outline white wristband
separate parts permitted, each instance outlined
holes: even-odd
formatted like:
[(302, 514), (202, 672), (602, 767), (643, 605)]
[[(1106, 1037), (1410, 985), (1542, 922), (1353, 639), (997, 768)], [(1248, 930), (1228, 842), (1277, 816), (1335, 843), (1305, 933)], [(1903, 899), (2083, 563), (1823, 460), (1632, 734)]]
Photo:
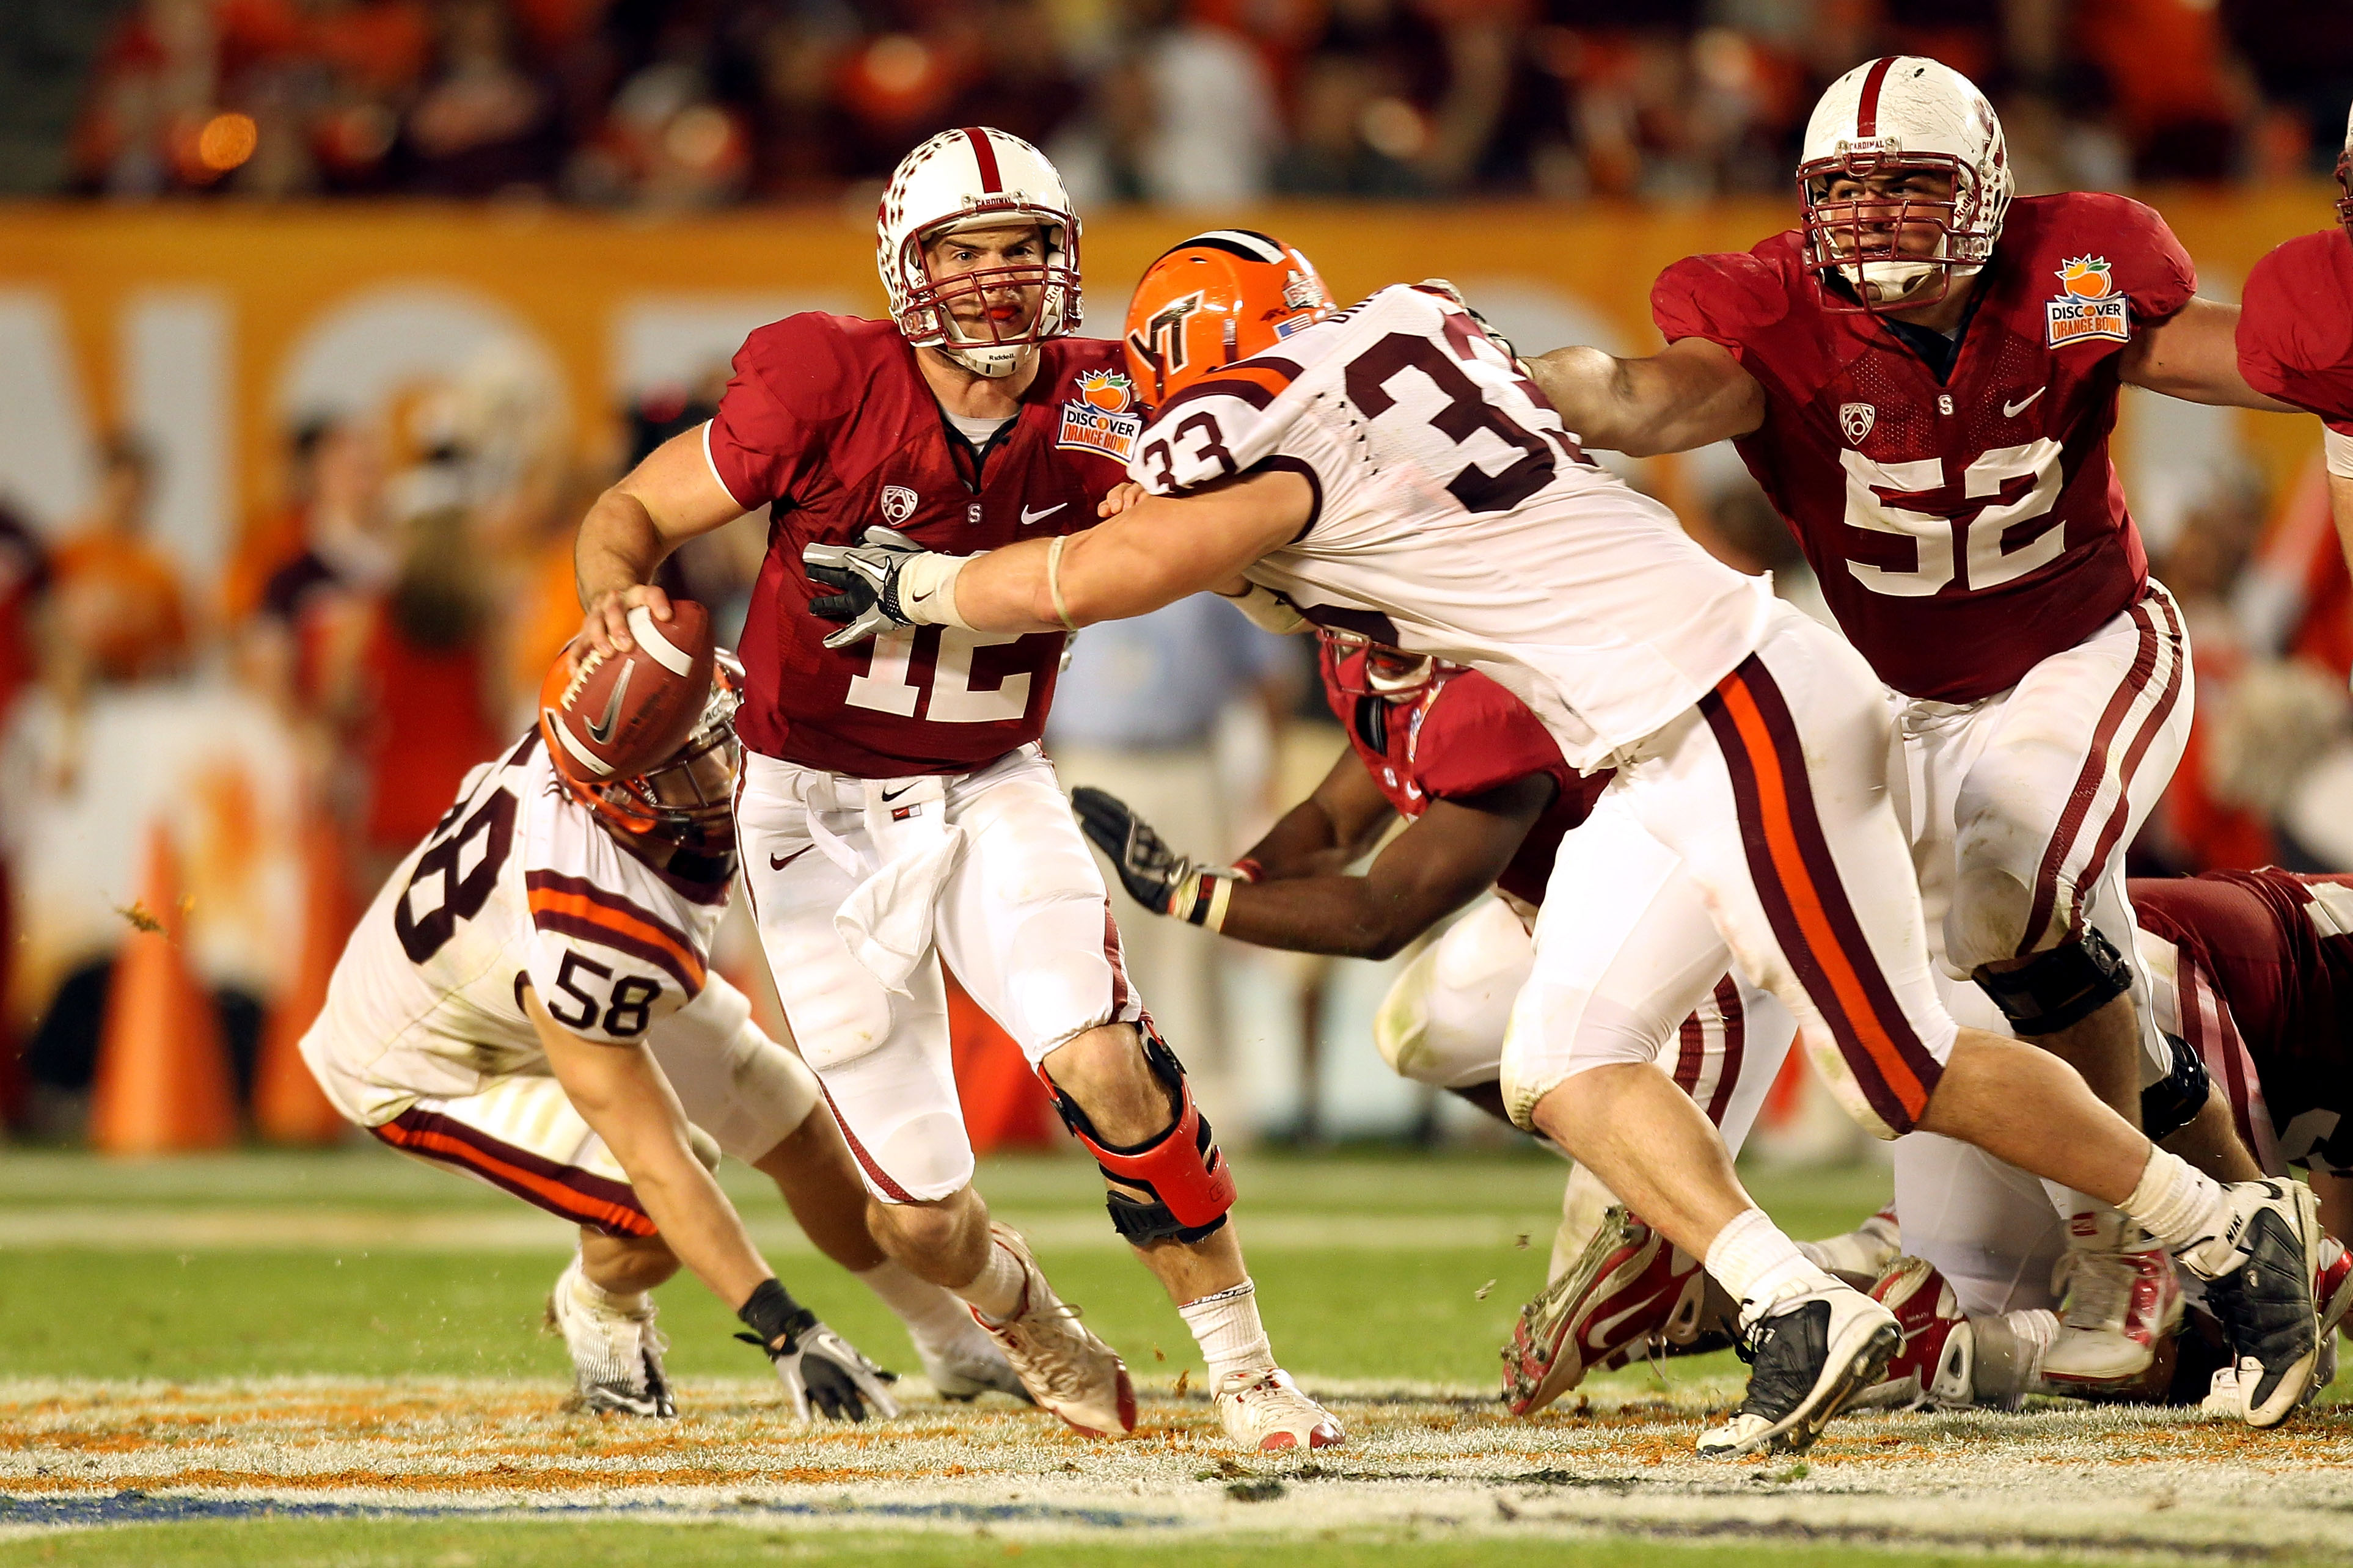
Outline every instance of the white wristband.
[(973, 557), (943, 555), (926, 552), (912, 556), (899, 571), (897, 595), (901, 608), (914, 625), (941, 625), (971, 628), (956, 611), (955, 580)]
[(2324, 426), (2324, 450), (2327, 468), (2331, 477), (2353, 479), (2353, 436)]

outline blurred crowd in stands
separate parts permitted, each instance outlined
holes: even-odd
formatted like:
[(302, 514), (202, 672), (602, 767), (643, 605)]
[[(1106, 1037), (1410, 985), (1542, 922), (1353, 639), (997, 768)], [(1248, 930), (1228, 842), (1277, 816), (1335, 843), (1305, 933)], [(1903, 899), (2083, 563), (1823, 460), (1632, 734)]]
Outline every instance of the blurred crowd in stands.
[(902, 152), (933, 130), (985, 121), (1021, 133), (1057, 158), (1082, 206), (1114, 201), (1221, 205), (1268, 195), (1405, 198), (1496, 195), (1677, 198), (1785, 189), (1806, 114), (1820, 85), (1861, 60), (1892, 49), (1932, 54), (1978, 79), (2000, 108), (2024, 188), (2113, 188), (2133, 180), (2261, 181), (2295, 176), (2333, 161), (2353, 82), (2353, 6), (2341, 0), (26, 0), (13, 28), (42, 47), (15, 49), (20, 104), (55, 101), (58, 64), (87, 63), (52, 185), (124, 200), (205, 193), (267, 198), (394, 193), (691, 209), (753, 199), (868, 198)]

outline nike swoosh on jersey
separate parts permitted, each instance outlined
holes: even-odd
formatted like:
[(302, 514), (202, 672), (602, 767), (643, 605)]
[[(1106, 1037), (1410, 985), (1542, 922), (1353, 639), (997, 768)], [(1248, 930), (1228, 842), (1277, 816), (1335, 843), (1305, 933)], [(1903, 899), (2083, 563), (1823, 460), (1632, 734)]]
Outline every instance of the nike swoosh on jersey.
[(769, 860), (772, 871), (780, 871), (814, 847), (813, 844), (786, 857), (778, 858), (771, 854)]
[(1033, 511), (1026, 505), (1022, 508), (1020, 520), (1022, 526), (1028, 526), (1066, 508), (1068, 501)]
[(2037, 389), (2013, 405), (2006, 401), (2003, 407), (2004, 417), (2014, 418), (2043, 395), (2048, 387), (2042, 387)]
[(590, 739), (599, 745), (606, 743), (611, 735), (628, 686), (634, 675), (635, 663), (625, 664), (620, 678), (610, 693), (602, 719), (589, 722), (586, 727)]

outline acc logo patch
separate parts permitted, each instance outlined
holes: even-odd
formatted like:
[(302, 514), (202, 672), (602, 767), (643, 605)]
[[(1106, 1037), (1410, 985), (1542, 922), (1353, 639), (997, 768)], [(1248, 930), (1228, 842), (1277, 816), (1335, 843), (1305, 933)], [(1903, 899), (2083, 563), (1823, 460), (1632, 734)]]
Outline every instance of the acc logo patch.
[(1859, 447), (1868, 436), (1875, 424), (1875, 405), (1868, 403), (1846, 403), (1840, 405), (1839, 416), (1841, 429), (1850, 443)]
[(2130, 341), (2129, 304), (2126, 296), (2116, 292), (2109, 261), (2104, 257), (2086, 256), (2063, 259), (2057, 275), (2063, 287), (2060, 296), (2046, 302), (2047, 346), (2056, 348), (2088, 340), (2103, 339), (2122, 342)]
[(1134, 385), (1127, 374), (1116, 369), (1082, 373), (1077, 381), (1077, 399), (1063, 404), (1056, 445), (1059, 448), (1094, 452), (1125, 466), (1133, 458), (1135, 442), (1145, 424), (1142, 415), (1134, 411)]
[(920, 499), (914, 490), (899, 485), (885, 485), (880, 494), (880, 508), (887, 522), (894, 526), (903, 523), (914, 513)]

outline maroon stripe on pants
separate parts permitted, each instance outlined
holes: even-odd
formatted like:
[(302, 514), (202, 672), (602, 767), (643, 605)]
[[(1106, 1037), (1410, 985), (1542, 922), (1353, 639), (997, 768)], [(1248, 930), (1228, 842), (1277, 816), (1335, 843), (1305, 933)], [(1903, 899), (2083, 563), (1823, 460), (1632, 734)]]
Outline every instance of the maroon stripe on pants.
[(1126, 1008), (1133, 993), (1124, 966), (1124, 949), (1108, 901), (1104, 904), (1104, 953), (1113, 975), (1112, 1014), (1114, 1020)]
[[(1761, 658), (1754, 654), (1697, 704), (1715, 734), (1727, 768), (1753, 883), (1781, 950), (1831, 1030), (1864, 1098), (1883, 1122), (1898, 1132), (1909, 1131), (1943, 1069), (1917, 1037), (1894, 997), (1839, 879), (1813, 801), (1800, 739), (1785, 700)], [(1788, 832), (1795, 843), (1816, 904), (1827, 923), (1841, 966), (1853, 974), (1876, 1023), (1922, 1087), (1921, 1105), (1913, 1105), (1889, 1082), (1836, 988), (1794, 905), (1773, 858), (1758, 769), (1724, 694), (1735, 687), (1746, 691), (1762, 721), (1782, 783)]]
[[(2129, 710), (2152, 679), (2159, 648), (2158, 631), (2145, 599), (2129, 611), (2140, 629), (2139, 646), (2124, 680), (2113, 693), (2096, 725), (2089, 752), (2039, 866), (2032, 900), (2017, 956), (2026, 956), (2033, 952), (2055, 909), (2060, 871), (2074, 845), (2107, 769), (2108, 751)], [(2088, 875), (2079, 880), (2079, 886), (2095, 879)]]
[(1721, 1127), (1724, 1115), (1741, 1069), (1745, 1052), (1745, 1011), (1738, 984), (1728, 975), (1718, 981), (1714, 995), (1724, 1019), (1724, 1048), (1717, 1081), (1705, 1110), (1710, 1121)]
[(2127, 747), (2119, 769), (2117, 799), (2078, 880), (2078, 887), (2095, 884), (2118, 844), (2129, 818), (2129, 791), (2144, 758), (2180, 697), (2189, 666), (2178, 608), (2162, 595), (2152, 595), (2167, 624), (2166, 636), (2176, 644), (2175, 664), (2167, 684)]
[(655, 1225), (628, 1184), (556, 1163), (533, 1152), (502, 1142), (454, 1118), (413, 1107), (369, 1131), (379, 1140), (399, 1150), (465, 1170), (544, 1211), (611, 1237), (639, 1237), (656, 1235)]
[(1705, 1045), (1704, 1026), (1695, 1012), (1684, 1019), (1680, 1027), (1677, 1062), (1672, 1076), (1675, 1085), (1687, 1095), (1694, 1096), (1704, 1060)]
[[(2252, 1152), (2258, 1148), (2249, 1110), (2251, 1098), (2245, 1079), (2243, 1057), (2235, 1041), (2228, 1037), (2232, 1026), (2224, 998), (2210, 985), (2193, 958), (2177, 947), (2177, 1007), (2187, 1041), (2205, 1063), (2211, 1078), (2222, 1080), (2232, 1110), (2233, 1123), (2243, 1146)], [(2224, 1037), (2217, 1038), (2207, 1027), (2200, 993), (2213, 995), (2218, 1016), (2225, 1020)]]
[(911, 1194), (874, 1161), (838, 1108), (820, 1079), (818, 1086), (831, 1114), (853, 1156), (869, 1177), (892, 1202), (912, 1203), (918, 1201)]

